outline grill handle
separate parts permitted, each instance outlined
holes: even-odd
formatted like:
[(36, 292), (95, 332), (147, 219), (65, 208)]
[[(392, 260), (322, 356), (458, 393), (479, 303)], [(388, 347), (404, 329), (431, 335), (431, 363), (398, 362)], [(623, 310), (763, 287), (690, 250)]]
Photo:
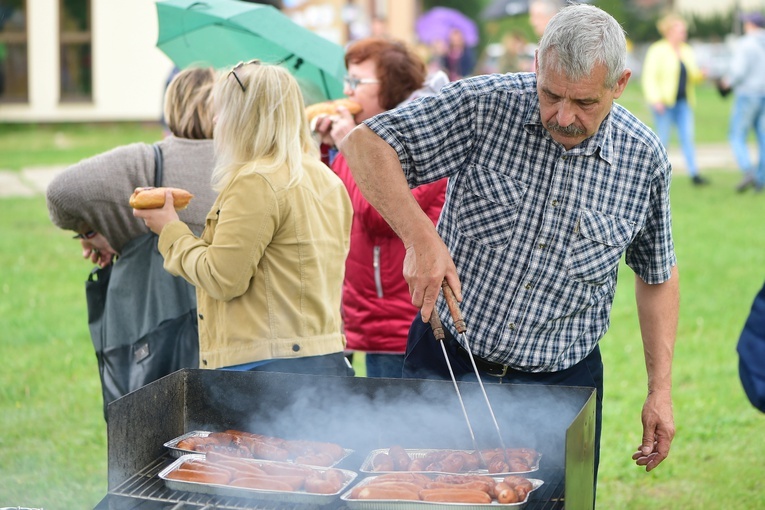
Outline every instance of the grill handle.
[(452, 317), (457, 332), (461, 334), (465, 332), (467, 328), (455, 295), (453, 291), (446, 280), (444, 278), (442, 285), (443, 294)]

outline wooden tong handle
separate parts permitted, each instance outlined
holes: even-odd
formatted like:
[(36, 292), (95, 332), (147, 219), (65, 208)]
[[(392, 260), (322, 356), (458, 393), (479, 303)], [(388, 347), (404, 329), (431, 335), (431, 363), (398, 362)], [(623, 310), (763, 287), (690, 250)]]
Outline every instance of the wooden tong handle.
[(452, 316), (455, 327), (460, 335), (466, 331), (466, 324), (464, 320), (455, 295), (453, 291), (446, 280), (444, 279), (442, 283), (442, 288), (446, 302)]
[(437, 340), (442, 341), (444, 340), (445, 336), (444, 330), (438, 314), (437, 310), (434, 309), (431, 314), (429, 321), (434, 335)]

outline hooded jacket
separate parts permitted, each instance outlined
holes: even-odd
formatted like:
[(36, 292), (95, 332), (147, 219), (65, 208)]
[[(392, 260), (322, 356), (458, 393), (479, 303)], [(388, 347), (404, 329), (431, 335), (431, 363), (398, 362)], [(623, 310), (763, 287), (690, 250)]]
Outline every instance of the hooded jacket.
[[(362, 195), (342, 154), (338, 154), (332, 165), (332, 169), (344, 183), (351, 199), (354, 215), (351, 231), (350, 251), (346, 260), (345, 269), (346, 278), (343, 285), (342, 312), (348, 349), (369, 352), (402, 354), (405, 350), (409, 328), (418, 311), (412, 304), (408, 285), (403, 276), (403, 262), (406, 252), (404, 244), (383, 218)], [(412, 193), (422, 209), (435, 224), (444, 204), (447, 179), (414, 188)]]

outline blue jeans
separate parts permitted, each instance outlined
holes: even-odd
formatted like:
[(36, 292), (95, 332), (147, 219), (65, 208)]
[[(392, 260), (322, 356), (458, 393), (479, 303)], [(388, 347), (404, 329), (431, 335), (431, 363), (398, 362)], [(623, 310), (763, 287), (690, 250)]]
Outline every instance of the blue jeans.
[(676, 127), (681, 148), (688, 167), (689, 175), (694, 176), (698, 174), (698, 166), (696, 161), (694, 139), (694, 116), (693, 111), (686, 100), (680, 100), (672, 107), (666, 106), (663, 113), (659, 113), (655, 110), (653, 110), (656, 132), (665, 148), (668, 148), (671, 127), (674, 123)]
[[(730, 120), (729, 141), (738, 165), (743, 172), (753, 174), (758, 185), (765, 185), (765, 126), (765, 95), (737, 95), (735, 97)], [(759, 162), (756, 166), (752, 164), (747, 144), (747, 139), (750, 129), (754, 129), (757, 139)]]
[(366, 353), (365, 358), (367, 377), (374, 378), (401, 378), (403, 369), (404, 359), (404, 354)]

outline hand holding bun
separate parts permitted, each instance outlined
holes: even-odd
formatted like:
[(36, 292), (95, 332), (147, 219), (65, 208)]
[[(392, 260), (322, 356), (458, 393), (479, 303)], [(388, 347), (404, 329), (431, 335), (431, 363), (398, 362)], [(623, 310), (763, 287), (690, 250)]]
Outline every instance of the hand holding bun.
[(358, 103), (349, 99), (339, 99), (337, 100), (329, 101), (313, 104), (305, 108), (307, 118), (309, 122), (321, 115), (326, 115), (330, 116), (339, 114), (337, 107), (340, 106), (345, 107), (352, 115), (356, 115), (362, 111), (362, 106)]
[(185, 209), (194, 195), (184, 189), (164, 187), (140, 187), (135, 189), (129, 200), (129, 205), (135, 209), (155, 209), (164, 207), (166, 191), (172, 191), (174, 207), (177, 210)]

